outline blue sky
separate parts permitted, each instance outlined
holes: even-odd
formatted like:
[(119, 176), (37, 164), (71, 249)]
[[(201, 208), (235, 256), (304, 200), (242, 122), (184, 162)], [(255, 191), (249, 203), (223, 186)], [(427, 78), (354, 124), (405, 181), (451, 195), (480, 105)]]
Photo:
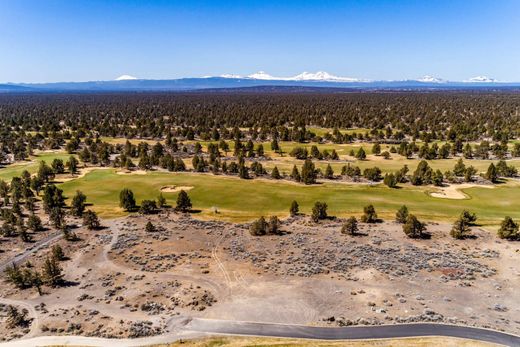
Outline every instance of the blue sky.
[(0, 0), (0, 82), (35, 82), (109, 80), (123, 74), (156, 79), (211, 75), (228, 73), (247, 74), (262, 70), (276, 76), (291, 76), (301, 72), (323, 70), (339, 76), (375, 79), (398, 79), (415, 78), (428, 74), (452, 80), (462, 80), (479, 75), (484, 75), (505, 81), (520, 81), (520, 0), (494, 0), (354, 1), (246, 1), (164, 1)]

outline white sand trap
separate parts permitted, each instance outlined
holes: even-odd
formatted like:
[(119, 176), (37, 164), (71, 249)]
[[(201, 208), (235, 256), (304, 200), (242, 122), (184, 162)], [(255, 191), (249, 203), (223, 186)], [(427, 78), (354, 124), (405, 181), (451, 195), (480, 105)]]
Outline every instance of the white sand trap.
[(147, 173), (147, 171), (143, 170), (139, 170), (129, 171), (126, 170), (122, 171), (117, 171), (117, 174), (120, 175), (146, 175)]
[(169, 193), (173, 193), (178, 192), (182, 190), (186, 191), (190, 190), (194, 188), (193, 186), (179, 186), (171, 185), (169, 186), (165, 186), (160, 189), (161, 192)]
[(460, 190), (463, 189), (476, 187), (493, 189), (495, 187), (492, 185), (486, 185), (478, 184), (465, 183), (461, 184), (454, 184), (444, 187), (438, 187), (439, 191), (430, 193), (431, 197), (450, 199), (466, 199), (469, 197), (465, 193)]

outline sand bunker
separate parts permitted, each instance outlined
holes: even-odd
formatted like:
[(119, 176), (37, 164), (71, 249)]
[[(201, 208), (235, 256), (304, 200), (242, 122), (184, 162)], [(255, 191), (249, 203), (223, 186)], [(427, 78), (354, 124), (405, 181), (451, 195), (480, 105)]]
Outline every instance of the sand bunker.
[(444, 187), (438, 187), (438, 191), (429, 193), (432, 197), (450, 199), (465, 199), (469, 198), (465, 193), (460, 190), (463, 189), (476, 187), (493, 189), (495, 187), (492, 185), (472, 184), (468, 183), (462, 184), (454, 184)]
[(182, 186), (168, 185), (170, 186), (165, 186), (160, 189), (161, 192), (169, 193), (173, 193), (178, 192), (182, 190), (186, 191), (190, 190), (194, 188), (193, 186)]
[(117, 174), (120, 175), (146, 175), (147, 173), (147, 171), (143, 170), (138, 170), (130, 171), (124, 170), (126, 171), (117, 171)]

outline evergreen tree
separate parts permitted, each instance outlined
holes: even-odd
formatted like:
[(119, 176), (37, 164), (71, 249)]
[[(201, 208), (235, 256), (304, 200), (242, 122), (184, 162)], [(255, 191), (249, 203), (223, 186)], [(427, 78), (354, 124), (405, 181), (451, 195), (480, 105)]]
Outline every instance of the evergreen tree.
[(330, 164), (328, 164), (325, 171), (324, 177), (327, 179), (333, 179), (334, 177), (334, 172)]
[(292, 216), (293, 217), (298, 215), (299, 213), (299, 203), (298, 205), (297, 201), (293, 200), (290, 207), (290, 216)]
[(62, 269), (59, 264), (57, 259), (54, 257), (47, 257), (44, 263), (42, 272), (43, 274), (44, 282), (53, 287), (60, 285), (63, 279)]
[(328, 207), (326, 203), (317, 201), (319, 202), (315, 202), (315, 203), (312, 209), (312, 213), (311, 217), (314, 222), (318, 222), (320, 220), (326, 219), (327, 217), (327, 209)]
[(249, 231), (250, 229), (250, 234), (254, 236), (261, 236), (266, 234), (268, 225), (263, 216), (262, 215), (259, 219), (254, 221), (251, 225)]
[(356, 235), (359, 229), (358, 228), (358, 223), (356, 218), (352, 216), (353, 217), (349, 217), (347, 220), (343, 225), (340, 233), (352, 235)]
[(458, 218), (454, 223), (451, 230), (450, 229), (450, 234), (453, 238), (458, 239), (463, 239), (469, 231), (470, 230), (467, 224), (464, 220), (463, 218)]
[(363, 148), (364, 147), (360, 147), (355, 156), (356, 156), (357, 159), (361, 160), (365, 160), (366, 158), (366, 154)]
[(396, 213), (396, 222), (402, 224), (406, 223), (407, 218), (409, 214), (409, 212), (407, 206), (403, 205)]
[(94, 211), (90, 210), (88, 210), (83, 213), (83, 224), (90, 230), (92, 230), (99, 229), (101, 225), (100, 226), (100, 221), (97, 215)]
[(498, 181), (498, 175), (497, 170), (494, 164), (492, 162), (489, 166), (485, 175), (485, 178), (493, 183), (497, 183)]
[(159, 208), (163, 208), (167, 206), (167, 202), (165, 198), (161, 192), (158, 197), (157, 204)]
[(316, 172), (314, 164), (310, 159), (306, 159), (303, 166), (302, 165), (301, 181), (305, 184), (312, 184), (316, 183)]
[(371, 204), (365, 207), (364, 208), (364, 214), (361, 219), (362, 222), (365, 223), (377, 223), (378, 221), (378, 219), (377, 214), (373, 205)]
[(281, 179), (281, 176), (277, 167), (278, 166), (275, 166), (272, 171), (271, 173), (271, 177), (274, 179)]
[(76, 217), (80, 217), (82, 216), (84, 211), (85, 211), (85, 204), (87, 197), (82, 192), (78, 190), (72, 200), (71, 205), (70, 213), (74, 216)]
[(426, 229), (426, 225), (421, 222), (413, 215), (409, 214), (406, 220), (406, 223), (403, 224), (403, 231), (408, 237), (413, 238), (423, 238), (424, 234), (423, 233)]
[(519, 225), (515, 222), (514, 222), (512, 218), (508, 216), (506, 216), (502, 222), (500, 227), (498, 231), (498, 237), (502, 239), (515, 240), (520, 240)]
[(142, 214), (151, 214), (155, 212), (157, 208), (157, 206), (155, 200), (142, 200), (142, 201), (139, 208), (139, 212)]
[(291, 178), (297, 182), (299, 182), (301, 181), (301, 177), (299, 172), (296, 166), (297, 165), (294, 165), (291, 174)]
[(190, 199), (187, 193), (183, 190), (181, 190), (178, 195), (177, 197), (176, 206), (176, 210), (183, 212), (187, 212), (188, 211), (192, 208), (192, 204)]
[(156, 228), (154, 224), (149, 221), (148, 221), (145, 227), (145, 231), (148, 233), (155, 232), (156, 230)]
[(120, 193), (119, 198), (120, 203), (119, 204), (120, 207), (127, 211), (131, 211), (135, 210), (136, 206), (136, 203), (133, 192), (129, 189), (128, 188), (124, 188)]

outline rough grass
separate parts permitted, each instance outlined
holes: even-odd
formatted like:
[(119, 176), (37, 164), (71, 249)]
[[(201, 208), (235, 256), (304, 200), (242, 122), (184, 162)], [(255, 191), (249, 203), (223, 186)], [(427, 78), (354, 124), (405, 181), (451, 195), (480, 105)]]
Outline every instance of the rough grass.
[[(455, 200), (435, 198), (427, 194), (433, 187), (416, 187), (407, 185), (399, 189), (391, 189), (381, 184), (376, 186), (329, 183), (307, 186), (284, 181), (277, 181), (261, 179), (245, 180), (227, 176), (215, 176), (211, 174), (151, 172), (145, 175), (119, 175), (112, 169), (107, 170), (94, 170), (83, 177), (59, 185), (69, 197), (77, 190), (83, 191), (88, 197), (88, 201), (94, 204), (92, 208), (104, 217), (115, 217), (125, 214), (118, 206), (118, 194), (122, 188), (132, 188), (138, 203), (144, 199), (154, 199), (159, 195), (161, 187), (172, 185), (185, 186), (193, 186), (189, 193), (195, 210), (202, 210), (195, 213), (202, 217), (238, 221), (246, 221), (264, 215), (287, 216), (290, 203), (295, 199), (300, 205), (301, 212), (309, 214), (315, 201), (322, 201), (328, 203), (330, 215), (338, 216), (361, 215), (363, 207), (370, 203), (374, 205), (380, 217), (393, 220), (396, 210), (403, 204), (407, 205), (411, 212), (426, 220), (453, 221), (464, 208), (475, 212), (481, 223), (495, 225), (506, 215), (520, 219), (520, 184), (512, 182), (498, 186), (494, 189), (470, 188), (463, 190), (471, 198), (464, 200)], [(174, 205), (177, 193), (163, 193), (169, 203)], [(213, 213), (216, 207), (220, 213)]]
[(176, 347), (180, 346), (193, 347), (239, 347), (260, 346), (265, 347), (269, 346), (286, 347), (308, 347), (312, 346), (321, 347), (334, 347), (338, 346), (349, 347), (367, 347), (371, 346), (386, 347), (393, 347), (397, 346), (404, 347), (431, 347), (435, 346), (454, 347), (470, 347), (498, 346), (494, 344), (465, 339), (442, 337), (429, 337), (411, 338), (389, 339), (367, 340), (351, 341), (353, 340), (333, 341), (312, 340), (294, 339), (268, 338), (252, 337), (214, 337), (212, 338), (197, 339), (156, 346), (167, 347)]

